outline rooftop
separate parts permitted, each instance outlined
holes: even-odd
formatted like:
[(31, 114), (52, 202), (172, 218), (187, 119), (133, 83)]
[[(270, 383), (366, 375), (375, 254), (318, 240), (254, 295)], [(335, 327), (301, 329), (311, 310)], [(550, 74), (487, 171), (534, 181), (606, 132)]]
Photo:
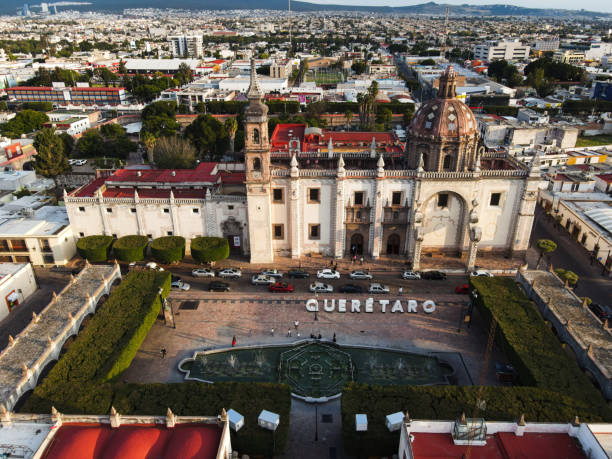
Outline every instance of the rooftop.
[(29, 215), (27, 213), (21, 214), (14, 211), (10, 212), (2, 212), (3, 208), (0, 208), (0, 234), (6, 237), (9, 236), (50, 236), (56, 234), (69, 224), (67, 213), (65, 207), (53, 206), (43, 206)]

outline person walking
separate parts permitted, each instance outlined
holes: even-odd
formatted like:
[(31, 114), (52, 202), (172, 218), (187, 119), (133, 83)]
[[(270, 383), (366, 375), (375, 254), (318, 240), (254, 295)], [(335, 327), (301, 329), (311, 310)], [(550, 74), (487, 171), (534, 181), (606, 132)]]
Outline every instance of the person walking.
[(291, 329), (289, 328), (287, 332), (287, 337), (291, 337), (292, 335)]
[(294, 327), (297, 332), (299, 324), (299, 321), (296, 320), (295, 322), (294, 320)]
[(333, 337), (333, 341), (335, 344), (337, 340), (336, 339), (336, 334), (334, 331)]
[(363, 267), (364, 260), (363, 256), (361, 257), (360, 258), (360, 265), (362, 265)]
[(270, 334), (272, 335), (270, 336), (274, 336), (274, 328), (271, 328)]
[(235, 347), (237, 343), (237, 340), (235, 335), (234, 334), (232, 341), (232, 347)]
[(161, 358), (164, 359), (165, 359), (165, 357), (167, 353), (167, 351), (165, 347), (162, 347), (161, 350)]

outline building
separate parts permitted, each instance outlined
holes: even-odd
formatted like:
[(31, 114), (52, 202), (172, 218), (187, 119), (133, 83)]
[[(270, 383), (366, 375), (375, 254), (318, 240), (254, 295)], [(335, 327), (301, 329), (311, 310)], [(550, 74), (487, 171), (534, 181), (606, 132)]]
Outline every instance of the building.
[(178, 71), (181, 64), (186, 64), (195, 74), (200, 59), (190, 58), (182, 59), (174, 58), (172, 59), (125, 59), (125, 67), (128, 74), (155, 74), (156, 72), (160, 72), (165, 75), (173, 75)]
[(239, 164), (215, 163), (201, 163), (195, 170), (119, 170), (109, 177), (101, 177), (65, 196), (64, 201), (72, 229), (77, 238), (92, 235), (104, 234), (119, 237), (134, 234), (145, 235), (152, 239), (169, 235), (183, 236), (188, 241), (197, 236), (222, 236), (228, 238), (231, 249), (248, 254), (248, 239), (243, 165)]
[(0, 167), (4, 170), (22, 170), (24, 165), (32, 160), (33, 156), (37, 154), (37, 152), (31, 140), (21, 139), (20, 141), (16, 141), (12, 144), (11, 141), (5, 142), (0, 141)]
[(53, 266), (64, 265), (76, 255), (76, 246), (71, 227), (68, 220), (66, 209), (62, 207), (45, 205), (45, 201), (36, 195), (24, 197), (0, 207), (0, 262), (25, 263), (31, 263), (36, 266)]
[(553, 55), (553, 60), (558, 62), (575, 65), (576, 64), (581, 64), (585, 59), (585, 55), (584, 51), (574, 50), (557, 50)]
[(77, 105), (121, 105), (127, 102), (127, 95), (125, 88), (105, 87), (64, 87), (63, 84), (56, 84), (52, 87), (31, 87), (19, 86), (5, 89), (10, 100), (18, 103), (31, 102), (50, 102), (56, 105), (64, 105), (68, 104)]
[(529, 58), (530, 47), (521, 43), (519, 39), (515, 39), (511, 40), (499, 40), (501, 41), (491, 40), (487, 41), (483, 44), (475, 45), (473, 49), (474, 53), (474, 59), (479, 60), (483, 60), (490, 62), (495, 60), (520, 61), (525, 60)]
[(610, 447), (612, 424), (602, 424), (580, 423), (577, 418), (573, 424), (527, 422), (522, 415), (516, 422), (498, 422), (477, 418), (467, 418), (463, 414), (458, 420), (452, 421), (413, 420), (406, 417), (399, 427), (400, 437), (398, 452), (398, 458), (424, 459), (433, 457), (455, 459), (470, 457), (476, 459), (510, 458), (543, 459), (563, 458), (568, 459), (605, 459), (610, 457)]
[(592, 42), (589, 48), (585, 52), (585, 60), (592, 61), (600, 61), (604, 56), (612, 54), (612, 43), (604, 42)]
[(541, 52), (547, 52), (554, 51), (558, 50), (560, 45), (560, 41), (558, 37), (547, 37), (545, 38), (539, 39), (535, 41), (534, 50)]
[(43, 126), (47, 128), (51, 128), (55, 129), (59, 133), (66, 133), (72, 136), (76, 136), (83, 133), (91, 127), (88, 115), (82, 116), (74, 116), (66, 118), (60, 121), (52, 121), (44, 123)]
[(442, 76), (438, 98), (425, 103), (416, 114), (408, 130), (406, 148), (393, 134), (328, 132), (302, 125), (278, 125), (268, 142), (267, 107), (262, 103), (263, 93), (253, 66), (245, 116), (245, 150), (248, 222), (251, 244), (251, 261), (255, 263), (271, 263), (276, 255), (299, 257), (312, 252), (338, 258), (362, 254), (377, 258), (382, 255), (407, 257), (418, 270), (422, 252), (440, 252), (457, 255), (467, 252), (467, 268), (473, 267), (478, 249), (503, 253), (526, 251), (531, 229), (537, 191), (540, 184), (539, 156), (528, 167), (508, 156), (489, 157), (480, 149), (476, 118), (468, 107), (455, 97), (456, 76), (451, 66)]
[(32, 265), (28, 263), (19, 264), (7, 263), (0, 263), (0, 321), (6, 317), (22, 303), (32, 294), (36, 291), (38, 287)]
[(293, 67), (291, 59), (283, 59), (285, 60), (274, 61), (270, 66), (270, 78), (286, 79), (290, 78), (292, 71)]
[(172, 57), (186, 57), (199, 58), (203, 56), (203, 39), (202, 35), (182, 35), (178, 36), (169, 36), (168, 39), (170, 50)]
[[(219, 81), (219, 90), (226, 92), (233, 91), (246, 93), (250, 86), (250, 80), (248, 76), (238, 76), (231, 78), (226, 78)], [(276, 92), (286, 92), (288, 88), (288, 82), (287, 78), (260, 78), (260, 85), (265, 93)]]

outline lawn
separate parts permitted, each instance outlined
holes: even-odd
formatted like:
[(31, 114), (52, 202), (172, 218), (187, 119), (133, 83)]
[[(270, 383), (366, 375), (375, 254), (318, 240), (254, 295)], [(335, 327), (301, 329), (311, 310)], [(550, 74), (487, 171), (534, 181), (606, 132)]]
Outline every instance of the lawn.
[(336, 84), (344, 81), (344, 77), (342, 72), (338, 71), (318, 71), (308, 70), (305, 81), (310, 82), (315, 81), (317, 85), (328, 84)]
[(590, 136), (586, 137), (582, 136), (578, 137), (576, 144), (576, 147), (586, 147), (608, 145), (612, 145), (612, 135), (597, 135), (595, 136)]

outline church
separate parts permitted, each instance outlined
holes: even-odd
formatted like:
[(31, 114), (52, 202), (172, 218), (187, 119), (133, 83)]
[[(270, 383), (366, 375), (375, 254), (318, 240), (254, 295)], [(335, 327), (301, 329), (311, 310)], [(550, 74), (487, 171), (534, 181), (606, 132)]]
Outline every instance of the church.
[(395, 256), (410, 262), (419, 270), (422, 253), (439, 253), (466, 259), (466, 269), (474, 268), (478, 251), (492, 251), (504, 256), (520, 254), (528, 248), (540, 178), (539, 156), (527, 166), (510, 155), (486, 153), (480, 145), (476, 119), (469, 107), (455, 97), (456, 77), (451, 66), (441, 77), (438, 97), (422, 105), (407, 129), (406, 142), (400, 141), (393, 132), (337, 132), (296, 124), (278, 124), (270, 137), (268, 131), (268, 111), (256, 72), (252, 66), (245, 118), (245, 163), (202, 163), (194, 170), (119, 170), (109, 176), (102, 176), (63, 197), (73, 231), (79, 237), (102, 234), (120, 237), (131, 234), (147, 235), (150, 239), (169, 235), (184, 236), (188, 241), (197, 236), (227, 237), (233, 252), (249, 256), (252, 263), (272, 263), (275, 256), (298, 258), (314, 253), (335, 258)]
[(476, 119), (470, 108), (456, 98), (456, 76), (451, 66), (440, 78), (440, 88), (437, 98), (424, 103), (416, 113), (408, 129), (405, 145), (391, 133), (333, 132), (298, 124), (279, 124), (268, 137), (268, 113), (255, 71), (251, 70), (251, 84), (247, 94), (249, 103), (245, 113), (245, 166), (250, 258), (252, 263), (272, 263), (275, 256), (299, 257), (312, 253), (338, 258), (350, 256), (364, 257), (397, 256), (411, 261), (414, 269), (419, 269), (422, 254), (429, 251), (466, 257), (466, 270), (474, 267), (478, 251), (493, 251), (505, 255), (515, 255), (528, 249), (540, 177), (538, 155), (528, 167), (511, 156), (486, 153), (480, 145)]

